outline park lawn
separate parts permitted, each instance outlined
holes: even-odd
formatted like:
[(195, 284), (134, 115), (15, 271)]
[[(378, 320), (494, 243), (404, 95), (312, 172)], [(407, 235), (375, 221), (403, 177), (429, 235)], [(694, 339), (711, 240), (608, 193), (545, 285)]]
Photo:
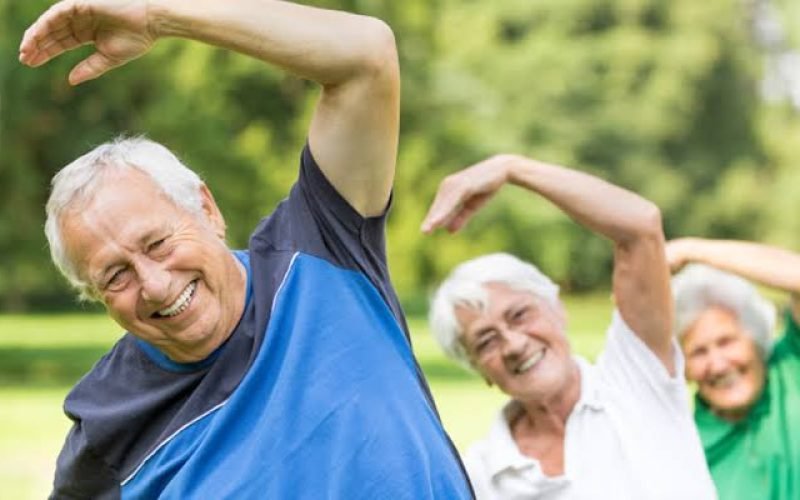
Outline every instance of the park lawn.
[[(10, 498), (22, 500), (44, 498), (49, 491), (56, 457), (70, 426), (62, 411), (62, 402), (68, 390), (118, 338), (121, 332), (118, 326), (103, 315), (74, 314), (62, 315), (0, 316), (0, 498)], [(462, 450), (484, 434), (506, 397), (494, 388), (488, 388), (482, 379), (443, 357), (432, 337), (428, 334), (425, 319), (413, 317), (409, 321), (415, 352), (426, 375), (444, 423), (457, 447)], [(602, 347), (604, 330), (610, 319), (610, 301), (607, 295), (597, 295), (589, 297), (567, 298), (566, 304), (570, 320), (569, 335), (575, 352), (593, 359)]]

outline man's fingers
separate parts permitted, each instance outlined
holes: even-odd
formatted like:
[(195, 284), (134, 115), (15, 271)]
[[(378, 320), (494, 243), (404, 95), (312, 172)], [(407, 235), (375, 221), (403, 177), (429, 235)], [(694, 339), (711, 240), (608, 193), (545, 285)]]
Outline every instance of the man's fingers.
[(93, 33), (91, 17), (80, 15), (72, 3), (63, 2), (53, 6), (36, 20), (25, 32), (19, 47), (20, 61), (30, 66), (39, 66), (66, 51), (81, 45), (92, 42)]
[(64, 31), (57, 36), (53, 36), (41, 41), (38, 45), (33, 53), (29, 54), (27, 58), (23, 62), (33, 67), (39, 66), (67, 51), (84, 44), (76, 39), (71, 31)]
[(75, 66), (69, 75), (68, 80), (71, 85), (77, 85), (86, 81), (97, 78), (114, 67), (120, 65), (101, 53), (95, 52)]

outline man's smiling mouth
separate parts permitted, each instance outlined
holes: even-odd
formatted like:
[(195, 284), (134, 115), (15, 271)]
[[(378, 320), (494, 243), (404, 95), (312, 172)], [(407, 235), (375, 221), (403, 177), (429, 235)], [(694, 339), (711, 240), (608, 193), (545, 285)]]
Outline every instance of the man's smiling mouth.
[(168, 307), (158, 311), (153, 314), (153, 317), (158, 318), (168, 318), (176, 316), (187, 309), (196, 290), (197, 286), (197, 280), (190, 282), (177, 299)]

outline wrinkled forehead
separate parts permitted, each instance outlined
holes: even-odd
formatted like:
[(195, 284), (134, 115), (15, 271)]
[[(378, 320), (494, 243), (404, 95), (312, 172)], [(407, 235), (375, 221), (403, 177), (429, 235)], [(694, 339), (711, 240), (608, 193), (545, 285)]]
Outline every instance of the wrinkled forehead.
[(92, 191), (83, 194), (81, 199), (67, 207), (59, 219), (59, 226), (67, 255), (79, 270), (98, 257), (104, 257), (105, 253), (138, 248), (146, 240), (182, 218), (191, 215), (187, 210), (175, 204), (155, 183), (149, 176), (133, 169), (105, 174), (104, 178), (98, 181)]
[(140, 193), (140, 196), (157, 196), (167, 198), (163, 191), (151, 176), (135, 167), (127, 166), (114, 166), (98, 169), (92, 176), (91, 181), (84, 184), (73, 192), (70, 199), (65, 203), (61, 215), (62, 219), (74, 215), (69, 212), (80, 212), (95, 204), (112, 202), (130, 191)]
[(454, 303), (456, 308), (463, 308), (470, 309), (481, 312), (485, 312), (491, 309), (506, 307), (513, 303), (521, 301), (541, 303), (550, 303), (544, 298), (539, 296), (532, 291), (521, 287), (516, 287), (507, 283), (501, 282), (486, 282), (484, 283), (476, 283), (463, 287), (460, 291)]
[(730, 336), (738, 338), (742, 336), (752, 340), (752, 336), (745, 328), (740, 319), (735, 312), (723, 306), (716, 305), (712, 305), (699, 312), (692, 323), (687, 327), (682, 339), (682, 345), (695, 345), (707, 343), (715, 341), (721, 337)]
[(505, 283), (495, 282), (489, 282), (468, 287), (464, 287), (454, 303), (454, 312), (463, 334), (476, 320), (483, 321), (490, 321), (503, 318), (514, 308), (522, 304), (528, 304), (549, 309), (554, 307), (550, 301), (528, 290), (517, 288)]

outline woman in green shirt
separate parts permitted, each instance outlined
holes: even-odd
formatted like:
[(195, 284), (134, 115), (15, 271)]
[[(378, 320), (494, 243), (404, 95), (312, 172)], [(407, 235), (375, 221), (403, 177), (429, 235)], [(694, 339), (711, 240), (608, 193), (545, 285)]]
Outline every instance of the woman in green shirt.
[[(675, 327), (686, 359), (686, 378), (697, 384), (695, 418), (711, 472), (721, 500), (800, 500), (800, 327), (800, 255), (779, 248), (747, 242), (685, 238), (669, 242), (666, 250), (672, 269), (685, 268), (673, 278), (676, 313)], [(774, 339), (775, 308), (745, 279), (790, 293), (791, 305), (786, 312), (784, 334)]]

